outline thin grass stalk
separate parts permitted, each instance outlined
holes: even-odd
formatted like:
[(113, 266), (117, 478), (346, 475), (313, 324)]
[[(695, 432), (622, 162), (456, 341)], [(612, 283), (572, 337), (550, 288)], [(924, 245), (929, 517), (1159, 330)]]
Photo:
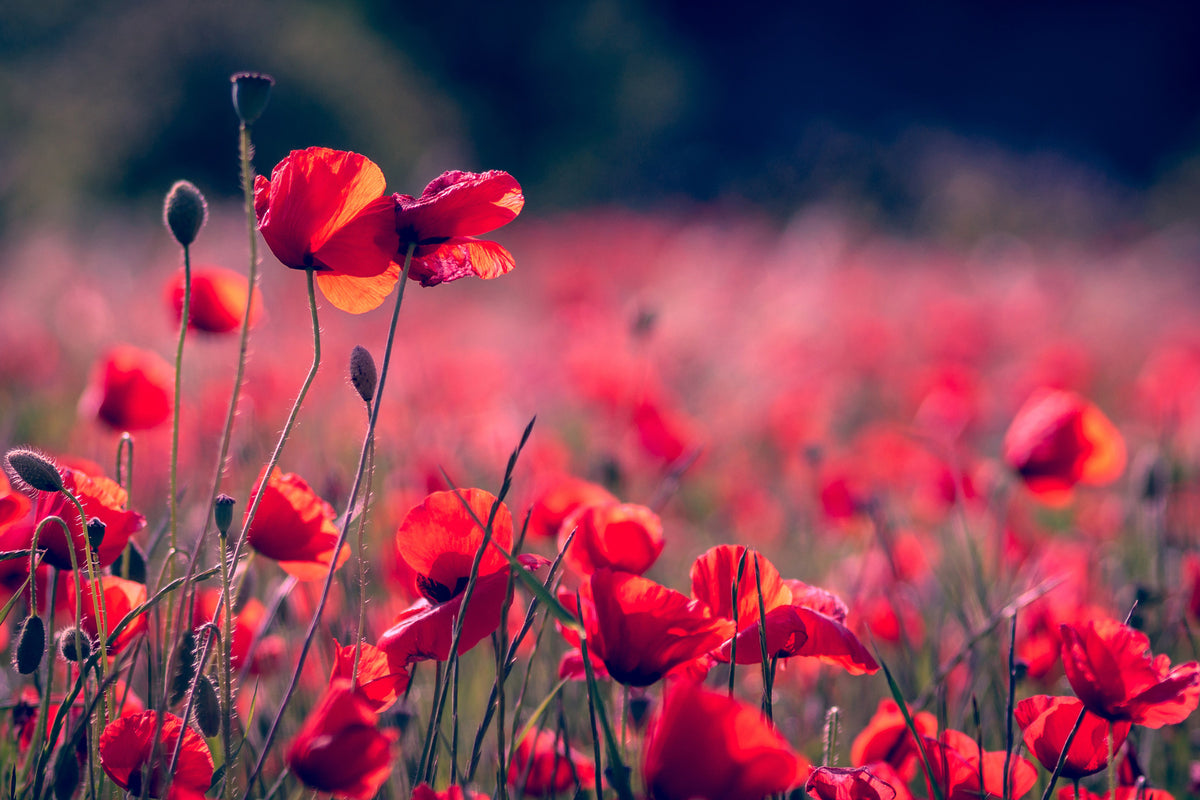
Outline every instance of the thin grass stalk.
[[(264, 765), (288, 704), (297, 687), (303, 667), (329, 596), (337, 566), (337, 555), (345, 547), (356, 501), (365, 472), (368, 450), (373, 439), (390, 364), (399, 312), (401, 307), (416, 243), (408, 246), (397, 288), (397, 297), (390, 323), (384, 357), (369, 421), (354, 480), (349, 494), (340, 532), (321, 595), (314, 613), (289, 685), (264, 743), (263, 749), (248, 784), (252, 784)], [(264, 493), (260, 491), (243, 528), (239, 546), (246, 537), (246, 530), (259, 501)], [(312, 270), (308, 270), (310, 297), (312, 292)], [(316, 331), (315, 299), (313, 305), (313, 323)]]
[(1008, 667), (1009, 679), (1006, 706), (1005, 756), (1002, 789), (1002, 800), (1011, 800), (1011, 777), (1010, 772), (1015, 741), (1014, 726), (1014, 713), (1017, 676), (1015, 649), (1017, 626), (1017, 610), (1013, 611)]
[(1108, 791), (1107, 796), (1108, 800), (1115, 800), (1116, 794), (1115, 794), (1117, 779), (1117, 770), (1114, 764), (1115, 758), (1115, 749), (1114, 724), (1110, 719), (1108, 723), (1107, 740), (1107, 752), (1108, 760), (1106, 772)]
[[(53, 683), (55, 659), (51, 657), (46, 659), (46, 678), (39, 701), (39, 708), (32, 741), (37, 742), (44, 741), (49, 715), (50, 698), (53, 690)], [(50, 604), (48, 608), (52, 611), (57, 601), (57, 591), (61, 570), (57, 567), (52, 567), (52, 580), (50, 588)], [(35, 759), (27, 756), (22, 782), (27, 789), (30, 778), (31, 769), (35, 764)], [(51, 613), (47, 624), (48, 632), (52, 637), (48, 640), (53, 642), (53, 614)], [(31, 570), (31, 585), (37, 582), (33, 578), (35, 572)], [(35, 540), (41, 525), (39, 525), (34, 534)], [(39, 773), (37, 780), (40, 785), (42, 777)], [(34, 797), (39, 796), (35, 793)]]
[(728, 695), (731, 699), (734, 694), (737, 644), (739, 625), (739, 589), (746, 562), (750, 549), (745, 547), (739, 560), (734, 583), (731, 592), (731, 601), (734, 632), (731, 640), (730, 663), (728, 679)]
[[(505, 694), (504, 689), (505, 681), (502, 677), (496, 684), (498, 691), (496, 707), (498, 715), (496, 728), (497, 764), (497, 800), (505, 800), (507, 795), (506, 786), (506, 774), (507, 770), (505, 744)], [(506, 676), (506, 648), (502, 637), (494, 637), (493, 641), (495, 653), (497, 674)], [(486, 726), (481, 724), (480, 731), (486, 731)], [(474, 767), (474, 754), (470, 768)]]
[(885, 675), (890, 694), (902, 713), (906, 727), (916, 743), (921, 766), (934, 796), (931, 800), (944, 800), (944, 795), (941, 788), (934, 779), (928, 755), (923, 736), (917, 727), (911, 713), (908, 705), (892, 673), (876, 647), (874, 647), (876, 660), (880, 665)]
[(769, 664), (765, 616), (765, 606), (762, 593), (759, 556), (755, 552), (754, 559), (755, 578), (759, 618), (759, 638), (763, 688), (762, 710), (768, 721), (773, 721), (773, 691), (772, 682), (774, 667), (773, 658)]
[(443, 679), (442, 661), (436, 661), (432, 700), (429, 720), (422, 746), (421, 758), (418, 764), (418, 768), (412, 781), (415, 786), (426, 779), (426, 769), (432, 759), (432, 752), (435, 748), (438, 700)]
[[(586, 683), (588, 704), (589, 719), (592, 735), (596, 782), (596, 794), (597, 800), (603, 800), (603, 777), (604, 773), (597, 720), (596, 705), (598, 701), (594, 692), (594, 685), (595, 681), (590, 664), (590, 656), (587, 645), (587, 639), (585, 635), (580, 641), (581, 653), (587, 679)], [(579, 608), (578, 591), (576, 597), (576, 604)]]
[[(452, 699), (452, 734), (450, 743), (451, 769), (451, 785), (456, 784), (458, 780), (458, 770), (457, 766), (458, 750), (459, 716), (459, 694), (460, 656), (452, 647), (451, 658), (451, 666), (453, 673), (451, 683)], [(460, 619), (463, 613), (460, 608)], [(504, 624), (503, 618), (500, 625)]]

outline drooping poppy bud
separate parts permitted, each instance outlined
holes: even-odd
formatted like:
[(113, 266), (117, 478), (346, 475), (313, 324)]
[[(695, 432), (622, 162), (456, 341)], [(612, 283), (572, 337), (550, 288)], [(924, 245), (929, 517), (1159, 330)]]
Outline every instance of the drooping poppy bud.
[(194, 184), (185, 180), (180, 180), (173, 185), (167, 194), (164, 205), (164, 223), (179, 244), (187, 248), (193, 243), (207, 218), (207, 205), (204, 196)]
[(217, 496), (214, 503), (214, 520), (222, 538), (227, 537), (233, 518), (233, 507), (236, 503), (235, 498), (223, 493)]
[(86, 534), (88, 542), (93, 552), (97, 550), (103, 542), (106, 530), (106, 524), (97, 517), (93, 517), (87, 521)]
[(193, 703), (193, 716), (202, 733), (209, 738), (216, 736), (220, 729), (221, 719), (221, 708), (216, 692), (210, 679), (202, 675), (196, 682)]
[(61, 491), (64, 487), (61, 474), (49, 458), (33, 449), (25, 448), (15, 448), (8, 451), (6, 458), (7, 472), (18, 482), (23, 483), (38, 491), (53, 492)]
[(46, 649), (46, 635), (44, 621), (38, 615), (30, 615), (23, 623), (19, 634), (14, 659), (14, 664), (18, 672), (26, 675), (31, 674), (38, 669)]
[(253, 124), (265, 110), (269, 102), (271, 90), (275, 82), (272, 76), (264, 73), (252, 72), (239, 72), (231, 75), (233, 106), (241, 122), (247, 126)]
[(351, 383), (364, 402), (371, 403), (374, 397), (377, 381), (377, 372), (375, 362), (370, 352), (361, 345), (356, 345), (351, 354), (349, 365), (349, 371)]

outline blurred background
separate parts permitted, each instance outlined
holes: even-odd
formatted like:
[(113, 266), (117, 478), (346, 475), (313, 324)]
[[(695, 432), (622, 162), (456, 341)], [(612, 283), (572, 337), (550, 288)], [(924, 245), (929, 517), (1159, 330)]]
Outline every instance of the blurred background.
[(214, 200), (237, 197), (236, 138), (227, 77), (237, 69), (269, 72), (279, 80), (268, 112), (256, 130), (259, 170), (266, 171), (291, 149), (317, 145), (361, 151), (379, 163), (396, 191), (414, 193), (445, 168), (504, 169), (520, 177), (533, 214), (600, 204), (679, 209), (700, 202), (785, 219), (816, 200), (878, 227), (927, 236), (969, 238), (986, 229), (1061, 235), (1130, 234), (1194, 218), (1200, 181), (1200, 8), (1179, 2), (930, 2), (921, 4), (756, 2), (736, 4), (671, 0), (534, 0), (518, 3), (248, 0), (4, 0), (0, 10), (0, 235), (25, 225), (69, 220), (84, 225), (130, 206), (153, 209), (172, 180), (188, 176)]

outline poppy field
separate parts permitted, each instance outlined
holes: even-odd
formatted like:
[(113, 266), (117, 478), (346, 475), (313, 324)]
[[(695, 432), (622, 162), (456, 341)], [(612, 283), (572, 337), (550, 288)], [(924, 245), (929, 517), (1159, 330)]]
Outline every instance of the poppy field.
[(6, 450), (0, 481), (0, 643), (10, 660), (0, 685), (0, 793), (7, 798), (603, 798), (671, 800), (818, 796), (822, 800), (1181, 799), (1200, 790), (1200, 677), (1195, 630), (1200, 614), (1200, 330), (1194, 312), (1200, 297), (1185, 235), (1169, 229), (1128, 242), (985, 237), (968, 249), (888, 235), (815, 207), (779, 226), (745, 211), (540, 213), (515, 174), (445, 168), (423, 187), (394, 186), (370, 155), (316, 146), (284, 153), (254, 152), (254, 123), (270, 111), (271, 77), (242, 72), (232, 78), (243, 205), (212, 204), (187, 179), (165, 188), (163, 215), (86, 236), (30, 234), (7, 245), (12, 270), (0, 276), (0, 425)]

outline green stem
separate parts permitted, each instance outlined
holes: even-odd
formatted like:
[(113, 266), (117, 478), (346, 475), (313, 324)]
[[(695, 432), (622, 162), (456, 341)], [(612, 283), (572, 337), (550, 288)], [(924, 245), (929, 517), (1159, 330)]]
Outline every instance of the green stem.
[[(175, 358), (174, 397), (172, 419), (172, 437), (169, 480), (170, 489), (169, 500), (169, 542), (171, 551), (177, 548), (178, 509), (177, 484), (180, 417), (180, 399), (182, 395), (182, 365), (183, 353), (190, 312), (191, 273), (190, 248), (187, 244), (183, 248), (185, 280), (181, 314), (180, 329)], [(175, 577), (172, 570), (171, 578)]]

